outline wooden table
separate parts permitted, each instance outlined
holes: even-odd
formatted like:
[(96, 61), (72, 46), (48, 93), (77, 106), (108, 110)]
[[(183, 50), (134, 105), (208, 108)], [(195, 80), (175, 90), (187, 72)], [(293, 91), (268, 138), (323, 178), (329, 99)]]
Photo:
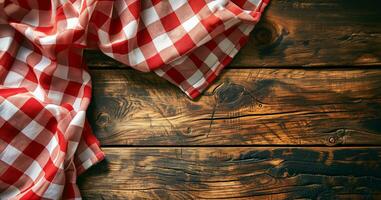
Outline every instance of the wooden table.
[(79, 178), (80, 189), (85, 199), (220, 199), (225, 198), (250, 199), (381, 199), (381, 69), (377, 65), (381, 65), (381, 0), (273, 0), (263, 18), (251, 35), (250, 41), (215, 83), (196, 101), (189, 100), (179, 89), (154, 75), (136, 72), (96, 52), (86, 52), (93, 79), (94, 97), (88, 115), (96, 134), (100, 140), (107, 159), (91, 169)]

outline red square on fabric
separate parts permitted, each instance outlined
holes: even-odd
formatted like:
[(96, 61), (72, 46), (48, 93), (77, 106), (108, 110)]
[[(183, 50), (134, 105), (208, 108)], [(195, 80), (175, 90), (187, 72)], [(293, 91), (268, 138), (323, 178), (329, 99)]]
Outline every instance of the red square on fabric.
[(187, 52), (187, 51), (191, 49), (191, 47), (195, 47), (196, 45), (188, 34), (186, 34), (186, 35), (176, 42), (174, 45), (179, 53), (181, 55), (182, 55)]
[(49, 158), (47, 162), (43, 168), (44, 174), (45, 172), (45, 179), (49, 181), (50, 183), (54, 178), (54, 176), (58, 169), (50, 158)]
[(173, 82), (174, 80), (177, 84), (181, 84), (184, 80), (186, 80), (182, 74), (177, 70), (173, 68), (172, 68), (166, 72), (167, 75), (173, 79)]
[(141, 46), (149, 43), (152, 42), (152, 38), (147, 28), (144, 28), (138, 32), (137, 35), (137, 41), (138, 45), (140, 45)]
[(27, 88), (7, 88), (5, 89), (0, 89), (0, 96), (4, 98), (5, 98), (19, 94), (29, 92), (25, 89)]
[(202, 23), (204, 27), (209, 33), (216, 29), (218, 27), (222, 25), (224, 23), (221, 20), (221, 19), (214, 15), (210, 15), (210, 16), (202, 20), (201, 19), (201, 23)]
[[(1, 55), (0, 53), (0, 66), (4, 67), (6, 69), (4, 70), (9, 70), (12, 65), (10, 64), (14, 62), (14, 58), (7, 52), (5, 52)], [(1, 73), (0, 76), (1, 78)]]
[(65, 93), (66, 94), (71, 95), (76, 97), (78, 94), (81, 88), (82, 84), (75, 82), (69, 82), (66, 88)]
[(218, 44), (213, 40), (210, 41), (205, 44), (205, 45), (208, 49), (212, 51), (216, 48)]
[(161, 66), (163, 63), (164, 65), (164, 62), (160, 55), (161, 54), (156, 54), (156, 55), (148, 59), (147, 60), (148, 65), (151, 66), (153, 67), (151, 68), (155, 68)]
[(5, 122), (1, 128), (0, 126), (0, 139), (6, 142), (7, 143), (11, 143), (12, 140), (16, 137), (19, 132), (19, 130), (17, 129), (9, 123), (7, 122)]
[(203, 65), (203, 61), (202, 60), (201, 61), (199, 57), (194, 54), (190, 54), (189, 56), (190, 60), (194, 63), (195, 66), (200, 67)]
[(52, 76), (49, 75), (43, 72), (42, 72), (39, 79), (39, 83), (43, 89), (48, 90), (50, 89), (51, 84), (52, 80)]
[(140, 10), (141, 6), (140, 8), (141, 2), (139, 1), (134, 1), (134, 2), (129, 5), (128, 4), (128, 9), (130, 12), (134, 17), (134, 19), (138, 19), (139, 17)]
[(188, 1), (188, 2), (194, 13), (198, 13), (200, 10), (206, 6), (206, 4), (205, 0), (191, 0), (193, 1)]
[(168, 32), (181, 25), (181, 24), (176, 14), (176, 13), (173, 12), (168, 15), (162, 18), (161, 17), (161, 21), (165, 30)]
[(242, 7), (244, 6), (247, 1), (248, 0), (233, 0), (233, 1), (237, 6)]
[(114, 35), (118, 33), (122, 30), (123, 26), (122, 21), (118, 18), (116, 19), (115, 19), (112, 21), (111, 22), (110, 28), (108, 33), (111, 35)]
[(12, 185), (18, 181), (19, 179), (23, 174), (22, 172), (21, 172), (17, 169), (12, 166), (9, 166), (7, 170), (0, 176), (0, 180), (10, 185)]
[(35, 72), (32, 70), (30, 68), (24, 77), (26, 77), (24, 78), (32, 82), (36, 83), (38, 82), (37, 79)]
[(45, 126), (45, 129), (50, 131), (50, 132), (54, 134), (57, 130), (57, 121), (54, 117), (50, 116), (50, 118), (48, 122)]
[(24, 150), (23, 153), (24, 154), (34, 159), (36, 159), (41, 153), (44, 149), (45, 147), (37, 142), (33, 141), (32, 140)]
[(42, 199), (42, 197), (36, 194), (33, 190), (29, 190), (22, 198), (19, 199), (22, 200), (33, 200)]
[(127, 54), (129, 51), (128, 45), (128, 41), (126, 40), (127, 41), (123, 41), (112, 44), (112, 48), (113, 52), (119, 52), (117, 53)]
[(34, 118), (38, 115), (40, 111), (44, 109), (44, 106), (34, 98), (30, 98), (30, 99), (26, 101), (22, 107), (19, 109), (31, 118), (33, 119)]
[(106, 15), (99, 11), (95, 11), (93, 14), (92, 18), (92, 22), (99, 28), (99, 27), (103, 26), (104, 23), (109, 20), (109, 16)]

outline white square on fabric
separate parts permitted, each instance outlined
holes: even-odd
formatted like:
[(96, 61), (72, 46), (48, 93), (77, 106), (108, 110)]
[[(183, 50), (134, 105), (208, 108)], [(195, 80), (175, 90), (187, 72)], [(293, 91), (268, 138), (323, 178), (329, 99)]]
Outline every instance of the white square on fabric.
[(82, 163), (82, 167), (85, 169), (87, 169), (93, 165), (93, 161), (92, 163), (91, 159), (89, 159), (87, 160)]
[(29, 38), (29, 40), (34, 41), (35, 37), (35, 33), (31, 27), (28, 27), (25, 31), (24, 33), (27, 38)]
[(40, 165), (39, 163), (34, 160), (32, 163), (25, 172), (25, 174), (29, 176), (34, 182), (42, 171), (43, 170)]
[(3, 37), (1, 38), (0, 39), (0, 51), (7, 51), (9, 48), (13, 40), (12, 37)]
[(74, 110), (76, 111), (80, 110), (81, 105), (82, 101), (82, 98), (76, 98), (72, 106), (73, 106)]
[(8, 121), (19, 109), (14, 105), (7, 100), (4, 100), (0, 105), (0, 117), (4, 119), (6, 121)]
[(43, 55), (39, 63), (34, 66), (34, 68), (42, 72), (48, 67), (51, 63), (50, 59), (49, 59), (44, 56)]
[(53, 199), (59, 199), (60, 195), (61, 195), (64, 188), (64, 185), (60, 185), (53, 183), (49, 183), (49, 186), (43, 195), (44, 198)]
[(220, 9), (223, 9), (228, 2), (228, 0), (216, 0), (209, 2), (207, 5), (211, 12), (215, 12)]
[(70, 19), (66, 19), (67, 27), (65, 28), (70, 29), (75, 29), (79, 23), (80, 23), (78, 18), (68, 18)]
[(19, 150), (12, 146), (13, 145), (8, 144), (6, 148), (0, 154), (0, 160), (8, 164), (8, 165), (12, 165), (17, 158), (18, 158), (21, 153)]
[(235, 45), (227, 38), (226, 38), (218, 44), (218, 47), (225, 52), (230, 53), (233, 47), (234, 49)]
[(24, 79), (25, 79), (25, 77), (15, 72), (11, 71), (7, 74), (7, 75), (4, 81), (3, 85), (7, 87), (19, 87)]
[(173, 45), (172, 40), (170, 38), (167, 33), (163, 33), (163, 34), (153, 39), (154, 46), (155, 46), (158, 51), (161, 51)]
[(135, 37), (137, 32), (138, 24), (136, 20), (133, 20), (124, 27), (123, 26), (123, 31), (127, 39), (130, 39)]
[(44, 127), (40, 125), (40, 124), (33, 120), (22, 130), (23, 134), (32, 140), (34, 140), (44, 128)]
[(53, 90), (49, 90), (48, 94), (48, 98), (54, 101), (54, 103), (59, 104), (61, 103), (63, 97), (63, 93), (61, 92), (55, 91)]
[(197, 86), (195, 85), (199, 82), (203, 82), (200, 80), (204, 79), (204, 74), (199, 70), (197, 70), (192, 76), (187, 79), (187, 80), (189, 84), (195, 87), (199, 87)]
[(43, 101), (45, 100), (45, 91), (39, 84), (33, 92), (32, 92), (33, 94), (38, 100)]
[(95, 156), (93, 151), (89, 148), (86, 148), (86, 150), (82, 152), (79, 156), (79, 158), (82, 162), (86, 161), (91, 158), (93, 158)]
[(141, 18), (144, 24), (147, 26), (151, 24), (156, 21), (160, 20), (160, 18), (156, 11), (154, 7), (150, 7), (150, 8), (143, 10), (141, 14)]
[(86, 116), (86, 112), (84, 111), (79, 111), (74, 117), (70, 123), (70, 126), (73, 125), (80, 127), (83, 127), (84, 125), (85, 120)]
[(171, 6), (174, 11), (181, 7), (182, 6), (188, 2), (185, 0), (169, 0), (169, 2)]
[(250, 0), (248, 1), (254, 4), (254, 5), (258, 6), (259, 4), (262, 0)]
[(68, 143), (67, 150), (67, 154), (66, 152), (67, 157), (70, 157), (74, 155), (77, 150), (77, 148), (79, 144), (79, 142), (77, 142), (69, 140)]
[(66, 66), (61, 65), (57, 65), (57, 66), (53, 74), (56, 77), (67, 80), (69, 68)]
[(20, 47), (19, 51), (17, 52), (16, 59), (25, 63), (27, 63), (27, 58), (32, 52), (33, 51), (24, 47)]
[(50, 35), (52, 36), (47, 36), (39, 38), (40, 44), (45, 45), (51, 45), (56, 44), (56, 41), (57, 35)]
[(210, 68), (218, 62), (218, 60), (217, 56), (214, 55), (216, 54), (210, 53), (206, 59), (204, 61), (205, 64)]
[(110, 43), (109, 34), (101, 29), (100, 29), (97, 31), (99, 39), (101, 43), (102, 44), (108, 44)]
[(59, 145), (57, 140), (56, 137), (52, 137), (49, 142), (48, 145), (45, 146), (45, 147), (49, 152), (50, 155), (52, 155), (54, 150), (57, 148), (59, 148)]
[(188, 32), (190, 31), (197, 26), (200, 22), (198, 17), (197, 16), (197, 15), (194, 16), (185, 21), (183, 24), (184, 29)]
[(145, 59), (145, 58), (141, 50), (139, 49), (141, 48), (136, 48), (134, 49), (130, 52), (128, 53), (128, 57), (131, 65), (135, 65), (140, 63), (146, 60)]
[(83, 83), (88, 83), (91, 79), (91, 78), (88, 72), (84, 71), (83, 73), (82, 71), (82, 80), (85, 82)]

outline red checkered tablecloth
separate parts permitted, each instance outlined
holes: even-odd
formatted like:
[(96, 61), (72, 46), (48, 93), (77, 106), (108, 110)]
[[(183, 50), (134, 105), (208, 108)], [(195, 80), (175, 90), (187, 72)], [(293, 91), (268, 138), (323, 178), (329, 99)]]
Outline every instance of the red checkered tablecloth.
[(80, 193), (76, 184), (77, 175), (104, 158), (104, 154), (100, 149), (98, 140), (94, 136), (86, 119), (86, 110), (91, 98), (91, 78), (83, 59), (84, 48), (97, 48), (107, 55), (129, 66), (141, 71), (153, 72), (176, 85), (190, 97), (195, 98), (210, 84), (244, 44), (250, 32), (259, 20), (263, 10), (270, 0), (142, 0), (50, 0), (0, 0), (0, 199), (81, 199)]

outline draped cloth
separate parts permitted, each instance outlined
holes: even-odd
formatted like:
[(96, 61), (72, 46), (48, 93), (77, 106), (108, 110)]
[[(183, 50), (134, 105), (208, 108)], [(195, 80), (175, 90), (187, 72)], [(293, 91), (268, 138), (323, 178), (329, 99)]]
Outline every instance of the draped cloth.
[(154, 73), (176, 85), (191, 98), (197, 97), (214, 80), (247, 40), (250, 32), (259, 20), (268, 0), (136, 0), (0, 0), (0, 199), (81, 199), (80, 193), (76, 184), (77, 176), (105, 157), (86, 119), (86, 111), (91, 98), (91, 78), (83, 58), (84, 48), (97, 49), (118, 61), (137, 70)]

